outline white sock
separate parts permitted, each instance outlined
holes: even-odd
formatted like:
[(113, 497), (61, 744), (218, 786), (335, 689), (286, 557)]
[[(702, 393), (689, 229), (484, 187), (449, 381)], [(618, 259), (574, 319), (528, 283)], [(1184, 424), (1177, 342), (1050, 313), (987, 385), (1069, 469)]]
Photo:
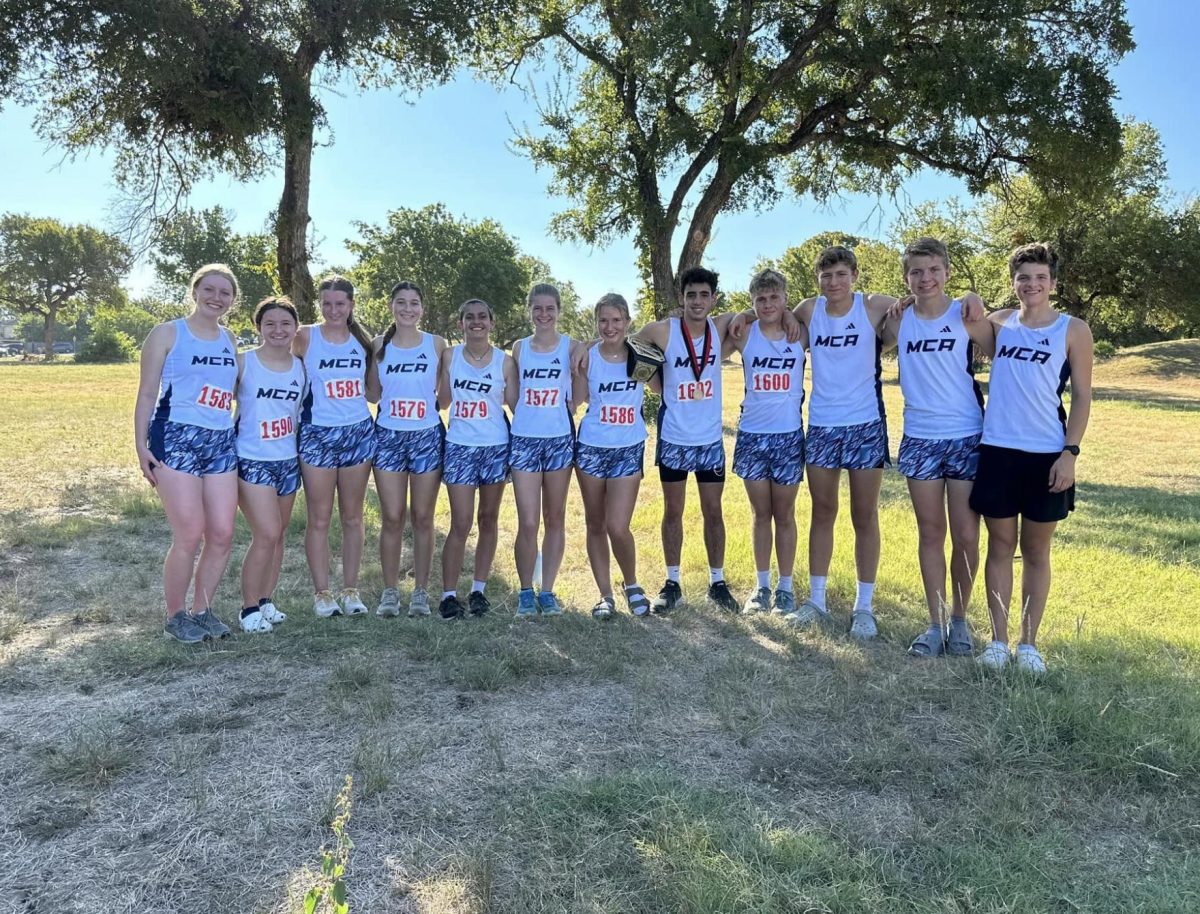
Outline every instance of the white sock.
[(443, 601), (446, 597), (456, 596), (456, 591), (450, 590), (444, 590), (442, 596)]
[(760, 588), (769, 588), (770, 584), (770, 570), (765, 571), (757, 571), (757, 586)]
[(786, 576), (780, 576), (777, 587), (778, 590), (789, 593), (793, 592), (793, 579), (791, 575)]
[(826, 609), (826, 594), (827, 576), (810, 576), (810, 601), (823, 610)]
[(864, 609), (869, 611), (873, 611), (873, 595), (875, 587), (875, 582), (867, 583), (858, 580), (857, 585), (857, 593), (855, 609)]
[(627, 595), (631, 590), (638, 589), (641, 585), (636, 582), (632, 582), (634, 583), (625, 584), (624, 589)]
[(680, 579), (680, 566), (667, 566), (667, 580), (672, 582), (679, 583)]
[(483, 593), (485, 590), (486, 581), (473, 580), (471, 592), (478, 592)]
[(724, 573), (723, 568), (715, 568), (710, 565), (710, 583), (715, 583), (724, 580)]

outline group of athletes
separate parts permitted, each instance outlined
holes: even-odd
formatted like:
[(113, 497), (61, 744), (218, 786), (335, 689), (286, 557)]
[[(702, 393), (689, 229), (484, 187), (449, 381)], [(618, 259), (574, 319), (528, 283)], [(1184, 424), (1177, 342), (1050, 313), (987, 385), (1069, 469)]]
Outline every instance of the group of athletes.
[[(1049, 592), (1051, 535), (1074, 506), (1075, 463), (1090, 412), (1093, 345), (1087, 324), (1052, 308), (1058, 257), (1046, 244), (1025, 245), (1012, 253), (1008, 269), (1019, 307), (987, 313), (979, 296), (948, 297), (948, 251), (940, 241), (925, 237), (906, 247), (902, 267), (911, 294), (903, 300), (857, 291), (856, 256), (843, 246), (826, 248), (814, 263), (819, 295), (791, 306), (785, 277), (768, 268), (750, 281), (751, 312), (710, 316), (718, 297), (718, 276), (697, 266), (679, 276), (679, 315), (648, 324), (628, 343), (631, 315), (625, 298), (609, 293), (595, 304), (596, 339), (576, 342), (558, 330), (561, 298), (553, 285), (536, 284), (527, 296), (532, 333), (505, 352), (493, 344), (494, 309), (477, 298), (458, 307), (459, 345), (420, 329), (425, 303), (418, 285), (401, 281), (390, 291), (391, 327), (372, 340), (354, 318), (354, 286), (338, 275), (319, 283), (320, 323), (304, 327), (287, 298), (267, 298), (253, 314), (262, 344), (242, 354), (221, 321), (238, 298), (237, 278), (222, 264), (202, 266), (190, 281), (191, 315), (156, 326), (143, 346), (134, 433), (141, 470), (160, 495), (174, 536), (164, 564), (165, 634), (188, 644), (230, 635), (213, 610), (212, 599), (229, 559), (239, 505), (253, 534), (242, 567), (241, 630), (266, 633), (287, 618), (273, 602), (293, 503), (302, 481), (307, 505), (305, 545), (317, 617), (368, 613), (358, 588), (368, 479), (374, 474), (381, 514), (380, 556), (384, 586), (376, 613), (385, 617), (401, 614), (399, 579), (405, 521), (411, 521), (413, 581), (406, 614), (430, 616), (435, 503), (444, 482), (450, 507), (437, 612), (444, 619), (484, 615), (492, 608), (485, 591), (498, 541), (498, 514), (508, 479), (512, 480), (519, 522), (514, 547), (520, 618), (563, 613), (554, 585), (564, 554), (566, 498), (574, 469), (585, 509), (587, 554), (600, 596), (591, 613), (602, 620), (617, 612), (610, 563), (614, 556), (623, 578), (623, 600), (634, 617), (669, 612), (683, 601), (680, 573), (687, 477), (696, 475), (710, 577), (707, 598), (723, 610), (778, 613), (799, 627), (830, 619), (826, 592), (843, 469), (848, 477), (857, 584), (849, 634), (863, 640), (878, 635), (873, 593), (880, 552), (879, 497), (884, 466), (890, 462), (881, 381), (881, 354), (896, 346), (905, 417), (897, 464), (908, 483), (919, 535), (918, 560), (931, 623), (908, 648), (916, 657), (975, 654), (967, 614), (978, 564), (980, 515), (989, 531), (984, 577), (993, 638), (976, 659), (994, 670), (1008, 665), (1014, 554), (1021, 548), (1022, 577), (1017, 668), (1036, 674), (1046, 669), (1035, 642)], [(739, 352), (745, 381), (733, 461), (752, 508), (756, 585), (740, 608), (724, 578), (722, 360)], [(661, 394), (656, 459), (663, 492), (662, 541), (667, 578), (653, 601), (638, 582), (636, 546), (630, 527), (643, 473), (645, 386)], [(806, 470), (812, 505), (808, 550), (809, 595), (798, 602), (792, 577), (797, 544), (795, 499)], [(330, 529), (335, 498), (340, 519), (342, 588), (336, 596), (330, 582)], [(471, 528), (476, 528), (473, 580), (464, 602), (457, 585)], [(988, 403), (973, 375), (979, 353), (992, 358)], [(806, 362), (812, 373), (807, 431), (802, 416)], [(650, 375), (639, 352), (662, 365)], [(952, 540), (947, 591), (946, 531)], [(1061, 396), (1071, 381), (1069, 414)], [(587, 404), (576, 433), (574, 412)], [(771, 587), (772, 550), (779, 575)]]

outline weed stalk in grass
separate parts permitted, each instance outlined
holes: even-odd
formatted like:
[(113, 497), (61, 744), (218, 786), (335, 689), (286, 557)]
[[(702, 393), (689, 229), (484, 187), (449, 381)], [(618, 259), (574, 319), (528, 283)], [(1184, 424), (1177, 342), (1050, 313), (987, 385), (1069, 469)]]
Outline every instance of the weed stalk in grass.
[(336, 813), (332, 823), (333, 846), (321, 845), (321, 872), (316, 882), (305, 894), (303, 905), (304, 914), (315, 914), (319, 911), (331, 914), (348, 914), (349, 908), (345, 878), (345, 873), (353, 843), (347, 830), (351, 816), (353, 779), (351, 775), (347, 775), (335, 801)]

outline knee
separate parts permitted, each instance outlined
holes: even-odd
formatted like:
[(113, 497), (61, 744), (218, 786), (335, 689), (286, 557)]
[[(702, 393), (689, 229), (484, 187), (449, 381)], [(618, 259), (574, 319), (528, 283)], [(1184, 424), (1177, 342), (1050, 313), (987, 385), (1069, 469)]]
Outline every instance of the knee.
[(873, 507), (868, 510), (864, 509), (856, 510), (852, 509), (851, 514), (852, 525), (856, 533), (863, 533), (870, 532), (878, 528), (878, 513)]
[(234, 524), (232, 520), (228, 522), (211, 523), (207, 525), (204, 534), (205, 547), (224, 552), (232, 551), (234, 532)]
[(823, 526), (832, 525), (836, 520), (838, 512), (838, 504), (836, 500), (818, 499), (814, 499), (812, 503), (811, 519), (814, 524), (818, 524)]
[(599, 517), (589, 516), (586, 520), (586, 530), (588, 535), (594, 537), (601, 536), (612, 533), (612, 526), (605, 517)]
[(609, 521), (606, 526), (606, 531), (609, 537), (614, 541), (619, 541), (631, 538), (632, 535), (628, 525), (613, 521)]
[(974, 553), (978, 553), (980, 538), (978, 524), (956, 526), (950, 530), (953, 548), (957, 552), (967, 551)]
[(448, 535), (465, 540), (469, 534), (472, 523), (471, 516), (465, 517), (452, 517)]
[[(536, 538), (539, 528), (539, 519), (537, 516), (520, 518), (518, 522), (518, 534), (524, 538)], [(491, 516), (480, 513), (480, 523), (481, 527), (485, 525), (485, 517)], [(494, 524), (495, 520), (493, 515), (492, 523)]]
[(281, 526), (275, 526), (271, 527), (262, 527), (253, 531), (252, 538), (253, 542), (268, 550), (273, 550), (277, 549), (281, 546), (283, 539), (283, 530)]
[(201, 543), (204, 539), (205, 531), (203, 525), (189, 525), (175, 530), (173, 540), (176, 547), (193, 555), (199, 548)]
[(542, 523), (545, 531), (558, 533), (565, 531), (565, 516), (563, 511), (553, 513), (547, 512), (543, 514)]
[(329, 532), (331, 524), (331, 515), (320, 512), (309, 512), (307, 520), (307, 530), (318, 534), (327, 535)]
[(778, 509), (772, 512), (772, 518), (778, 531), (789, 531), (794, 530), (796, 525), (794, 510), (790, 509)]
[(421, 531), (432, 530), (434, 514), (431, 509), (413, 507), (410, 510), (410, 515), (411, 521), (414, 531), (421, 530)]
[(989, 555), (1005, 557), (1010, 557), (1014, 555), (1016, 550), (1016, 537), (1011, 535), (989, 531), (988, 550)]
[[(388, 510), (381, 507), (380, 518), (380, 522), (382, 531), (393, 534), (402, 532), (404, 524), (404, 510)], [(414, 515), (414, 524), (416, 519)]]
[[(498, 518), (499, 510), (493, 510), (481, 511), (478, 516), (478, 524), (480, 532), (495, 533), (498, 525)], [(533, 527), (536, 536), (536, 522)]]
[(944, 523), (936, 522), (931, 523), (922, 523), (918, 525), (918, 536), (920, 547), (940, 547), (945, 543), (946, 527)]

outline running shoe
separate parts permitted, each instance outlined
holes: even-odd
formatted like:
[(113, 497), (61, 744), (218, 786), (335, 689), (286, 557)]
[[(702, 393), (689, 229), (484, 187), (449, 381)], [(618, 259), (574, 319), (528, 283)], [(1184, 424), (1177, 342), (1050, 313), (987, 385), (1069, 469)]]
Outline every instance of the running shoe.
[(852, 622), (849, 631), (850, 636), (858, 640), (871, 640), (877, 637), (878, 633), (877, 621), (874, 612), (869, 609), (857, 609), (852, 612)]
[(341, 608), (334, 597), (331, 591), (325, 590), (315, 592), (314, 599), (314, 611), (317, 616), (323, 618), (328, 618), (342, 614)]
[(214, 639), (227, 639), (231, 634), (230, 628), (224, 623), (209, 609), (205, 609), (202, 613), (193, 615), (193, 621)]
[(615, 603), (614, 599), (610, 594), (602, 597), (593, 607), (591, 611), (593, 618), (600, 620), (608, 619), (615, 613)]
[(557, 616), (563, 614), (563, 609), (555, 594), (551, 591), (540, 591), (538, 595), (538, 602), (540, 610), (543, 616)]
[(759, 587), (747, 599), (743, 605), (742, 612), (747, 614), (767, 611), (770, 607), (771, 593), (769, 587)]
[(994, 671), (1002, 671), (1007, 665), (1011, 657), (1008, 645), (1003, 642), (992, 640), (977, 658), (978, 665)]
[(477, 617), (481, 617), (486, 614), (491, 610), (491, 604), (482, 591), (478, 591), (472, 590), (468, 599), (468, 605), (471, 615)]
[(720, 580), (712, 583), (708, 586), (707, 596), (709, 600), (715, 604), (718, 608), (731, 612), (736, 613), (739, 608), (737, 603), (724, 580)]
[(354, 588), (344, 588), (341, 593), (341, 601), (343, 609), (346, 615), (351, 616), (366, 614), (369, 610), (360, 597), (358, 589)]
[(518, 603), (516, 614), (519, 618), (534, 618), (537, 614), (537, 606), (534, 593), (531, 589), (527, 590), (522, 589), (518, 595)]
[(382, 591), (380, 602), (376, 612), (377, 616), (384, 617), (397, 617), (400, 613), (400, 600), (399, 591), (395, 588), (391, 587), (387, 587)]
[(785, 619), (789, 624), (799, 627), (808, 627), (815, 623), (828, 621), (831, 617), (830, 611), (820, 607), (811, 600), (806, 600), (798, 609), (785, 615)]
[(776, 589), (774, 593), (772, 611), (772, 613), (785, 616), (796, 611), (796, 605), (794, 593), (789, 590)]
[(210, 640), (211, 636), (205, 629), (198, 625), (191, 615), (184, 610), (167, 618), (164, 627), (164, 637), (186, 644), (195, 644)]
[(272, 601), (268, 601), (259, 605), (259, 610), (264, 620), (274, 626), (286, 621), (287, 615), (279, 610)]
[(443, 598), (439, 606), (439, 614), (442, 620), (449, 621), (461, 618), (465, 613), (464, 608), (454, 593)]
[(653, 602), (651, 608), (654, 613), (664, 614), (673, 611), (683, 600), (681, 588), (678, 582), (668, 579)]
[(252, 612), (240, 618), (240, 626), (242, 631), (248, 633), (266, 633), (272, 631), (273, 625), (264, 616), (260, 607)]
[(1034, 645), (1022, 643), (1018, 645), (1015, 658), (1017, 668), (1020, 672), (1035, 676), (1041, 676), (1046, 674), (1047, 670), (1046, 662), (1038, 650)]
[(417, 588), (413, 590), (410, 600), (408, 611), (408, 618), (421, 617), (428, 617), (431, 613), (429, 595), (426, 589), (422, 588)]

